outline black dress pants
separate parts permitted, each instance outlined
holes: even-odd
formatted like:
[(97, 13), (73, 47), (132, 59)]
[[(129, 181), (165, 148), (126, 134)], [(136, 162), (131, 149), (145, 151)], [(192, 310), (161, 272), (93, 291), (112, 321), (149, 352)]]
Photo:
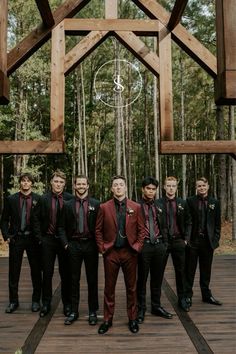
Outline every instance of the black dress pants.
[(153, 245), (150, 243), (145, 243), (141, 253), (138, 256), (138, 269), (137, 292), (138, 306), (138, 310), (146, 311), (146, 286), (149, 273), (150, 271), (150, 280), (151, 302), (151, 309), (154, 310), (160, 306), (161, 290), (164, 268), (164, 260), (166, 252), (166, 247), (162, 241), (160, 243)]
[(204, 299), (208, 298), (212, 296), (211, 291), (209, 287), (211, 276), (212, 263), (213, 259), (213, 255), (214, 251), (210, 246), (209, 240), (205, 237), (199, 237), (191, 243), (191, 247), (187, 247), (186, 260), (186, 268), (187, 290), (187, 296), (191, 298), (193, 295), (193, 290), (194, 280), (198, 262), (199, 262), (200, 281), (200, 285), (202, 297)]
[(185, 241), (181, 238), (177, 238), (179, 239), (173, 239), (169, 241), (165, 259), (164, 262), (164, 269), (165, 269), (168, 259), (170, 253), (171, 255), (173, 264), (175, 272), (176, 288), (178, 299), (180, 300), (186, 297), (186, 284), (185, 263), (185, 254), (186, 246)]
[(88, 290), (88, 308), (90, 313), (98, 311), (98, 251), (96, 243), (94, 239), (87, 239), (89, 240), (71, 241), (69, 243), (68, 249), (69, 258), (72, 280), (72, 312), (78, 313), (80, 297), (80, 283), (82, 263), (84, 262), (87, 282)]
[(17, 236), (11, 240), (9, 247), (9, 298), (10, 302), (18, 302), (18, 289), (22, 262), (24, 251), (26, 251), (27, 256), (30, 267), (32, 284), (33, 285), (32, 302), (40, 302), (42, 282), (41, 269), (41, 248), (36, 241), (31, 235), (26, 236)]
[(68, 254), (66, 250), (64, 250), (59, 240), (52, 235), (46, 235), (42, 241), (42, 256), (43, 276), (42, 299), (43, 305), (50, 305), (52, 297), (52, 282), (54, 271), (56, 256), (58, 260), (59, 272), (61, 280), (61, 293), (62, 301), (64, 306), (71, 304), (71, 278), (69, 262)]

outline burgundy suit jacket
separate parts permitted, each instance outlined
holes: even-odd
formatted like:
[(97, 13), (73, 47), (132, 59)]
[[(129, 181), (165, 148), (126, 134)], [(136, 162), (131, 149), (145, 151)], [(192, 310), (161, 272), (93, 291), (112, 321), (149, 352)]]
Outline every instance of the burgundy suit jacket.
[[(113, 199), (101, 204), (98, 213), (96, 224), (96, 240), (98, 247), (100, 253), (104, 254), (113, 247), (116, 240), (117, 234), (117, 221), (115, 204), (114, 199)], [(132, 249), (137, 252), (141, 252), (144, 243), (145, 231), (143, 215), (141, 210), (141, 206), (137, 203), (131, 200), (127, 199), (126, 214), (126, 234), (128, 242)]]

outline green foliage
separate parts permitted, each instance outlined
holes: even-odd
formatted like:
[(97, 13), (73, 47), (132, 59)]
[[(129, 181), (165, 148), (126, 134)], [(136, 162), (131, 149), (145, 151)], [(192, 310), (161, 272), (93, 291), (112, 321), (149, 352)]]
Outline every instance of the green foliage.
[[(25, 173), (29, 173), (33, 176), (35, 181), (32, 188), (34, 192), (39, 194), (42, 195), (45, 191), (45, 187), (42, 181), (41, 182), (42, 172), (41, 170), (42, 166), (38, 165), (37, 166), (33, 165), (29, 166), (26, 168), (22, 168), (20, 174)], [(19, 176), (13, 175), (11, 175), (9, 185), (10, 183), (11, 188), (8, 189), (8, 193), (11, 194), (13, 194), (19, 191)]]

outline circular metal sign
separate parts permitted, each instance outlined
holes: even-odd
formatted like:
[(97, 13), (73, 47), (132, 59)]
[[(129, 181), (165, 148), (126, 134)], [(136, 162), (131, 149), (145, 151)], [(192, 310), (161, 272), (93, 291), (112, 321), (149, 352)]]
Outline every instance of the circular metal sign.
[(94, 84), (96, 99), (99, 100), (109, 107), (114, 107), (118, 108), (123, 107), (130, 105), (137, 100), (141, 92), (142, 86), (142, 78), (140, 73), (137, 67), (133, 64), (126, 60), (116, 59), (105, 62), (96, 72), (94, 80)]

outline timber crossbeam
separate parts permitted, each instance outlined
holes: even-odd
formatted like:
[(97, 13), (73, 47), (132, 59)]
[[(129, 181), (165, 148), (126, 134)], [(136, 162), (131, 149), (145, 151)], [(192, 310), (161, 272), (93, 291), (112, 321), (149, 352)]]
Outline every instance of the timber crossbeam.
[(62, 141), (9, 141), (5, 140), (0, 142), (0, 154), (56, 154), (63, 153), (64, 151), (64, 142)]
[(163, 154), (209, 154), (207, 153), (214, 154), (236, 154), (236, 140), (219, 140), (215, 141), (160, 141), (160, 153)]

